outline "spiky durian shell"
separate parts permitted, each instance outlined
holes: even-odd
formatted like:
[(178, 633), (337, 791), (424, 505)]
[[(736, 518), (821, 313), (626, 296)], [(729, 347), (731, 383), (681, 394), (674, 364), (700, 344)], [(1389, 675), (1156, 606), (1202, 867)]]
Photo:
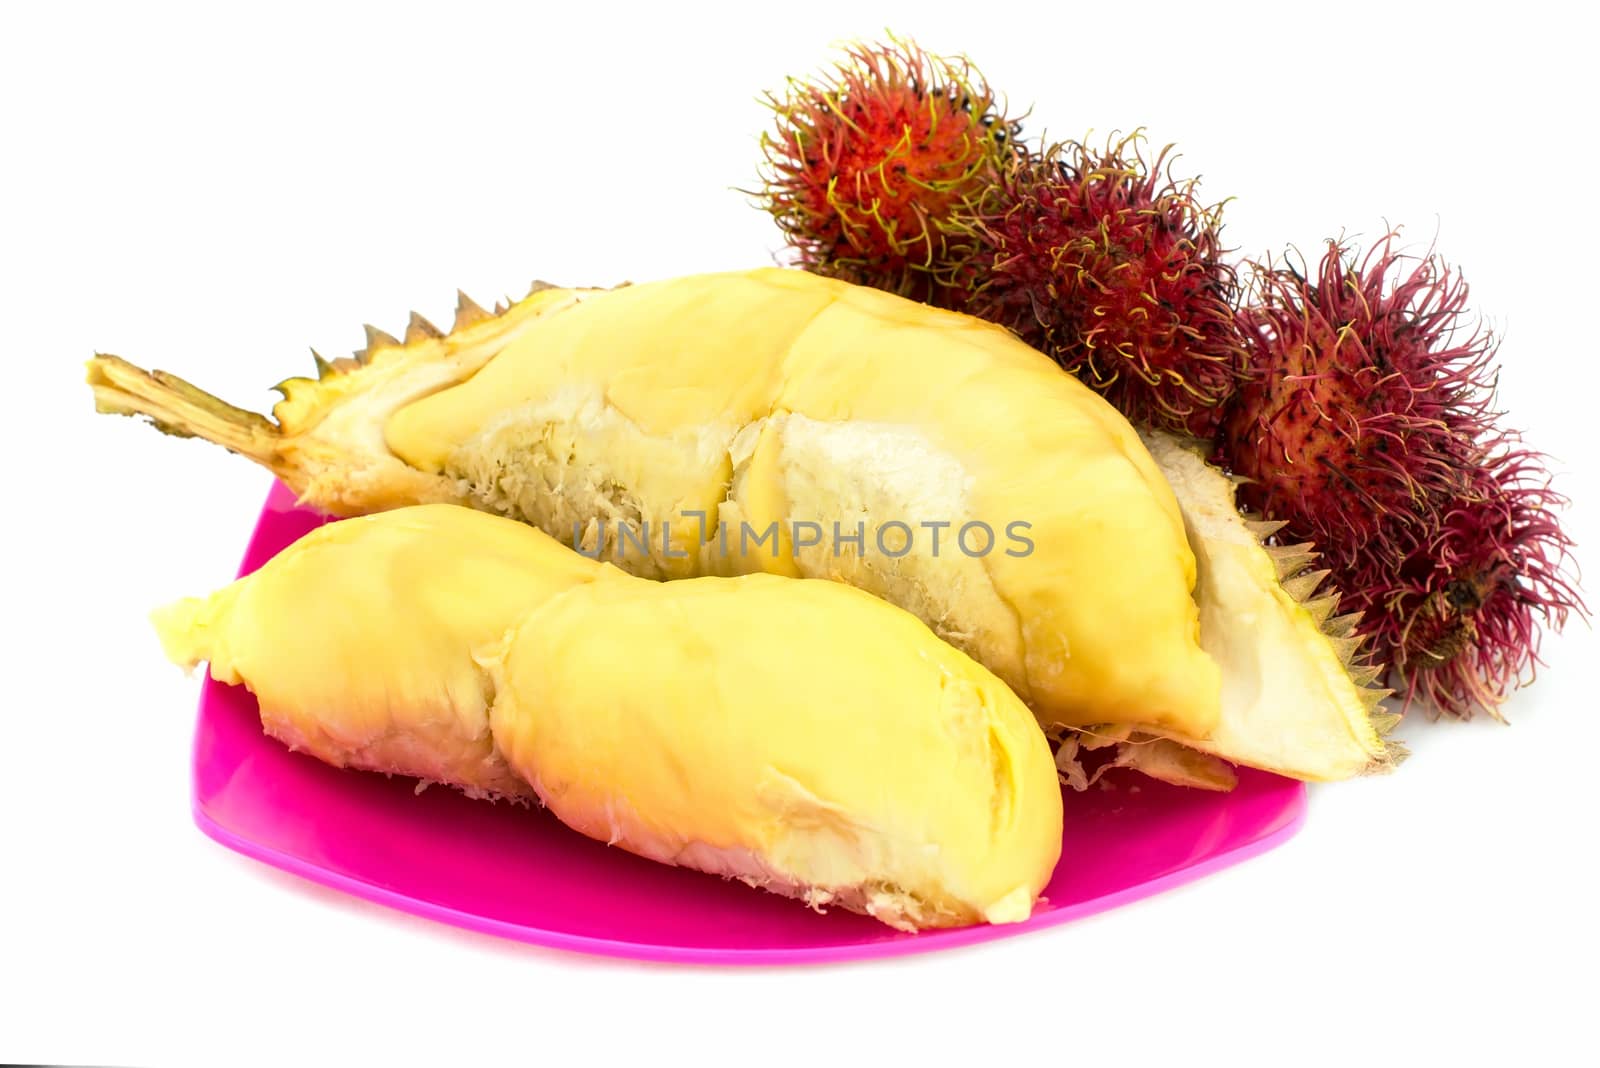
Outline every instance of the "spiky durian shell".
[(1007, 117), (994, 91), (966, 60), (931, 55), (912, 43), (893, 41), (886, 45), (853, 45), (833, 69), (813, 81), (790, 79), (786, 92), (767, 97), (778, 122), (762, 139), (766, 163), (758, 200), (777, 222), (806, 270), (934, 303), (951, 303), (938, 277), (948, 269), (946, 226), (953, 212), (990, 184), (1003, 160), (1013, 153), (1019, 125)]
[(1040, 156), (1013, 159), (974, 212), (962, 217), (962, 265), (954, 277), (970, 294), (962, 310), (1005, 325), (1104, 395), (1136, 424), (1210, 438), (1222, 407), (1240, 383), (1244, 357), (1234, 313), (1239, 283), (1220, 241), (1221, 205), (1207, 206), (1198, 199), (1195, 181), (1172, 178), (1170, 145), (1146, 162), (1137, 133), (1110, 140), (1103, 150), (1072, 141), (1055, 146)]
[(1200, 610), (1200, 644), (1223, 668), (1222, 716), (1212, 734), (1196, 738), (1163, 731), (1172, 742), (1209, 754), (1318, 782), (1391, 768), (1405, 756), (1403, 747), (1385, 738), (1399, 718), (1381, 705), (1390, 691), (1373, 686), (1381, 671), (1367, 660), (1370, 650), (1357, 630), (1359, 617), (1326, 582), (1329, 573), (1310, 544), (1281, 538), (1283, 523), (1262, 520), (1236, 504), (1237, 481), (1204, 460), (1207, 443), (1158, 431), (1140, 434), (1176, 495), (1199, 571), (1193, 595)]

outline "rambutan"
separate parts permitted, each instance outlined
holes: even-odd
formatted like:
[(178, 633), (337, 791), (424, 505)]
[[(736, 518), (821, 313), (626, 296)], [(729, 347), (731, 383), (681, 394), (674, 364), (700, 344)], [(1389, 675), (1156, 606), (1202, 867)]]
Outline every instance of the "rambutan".
[(1362, 613), (1356, 630), (1392, 670), (1391, 681), (1408, 701), (1421, 697), (1437, 712), (1467, 717), (1480, 709), (1495, 714), (1507, 694), (1536, 665), (1541, 623), (1558, 629), (1581, 604), (1569, 573), (1570, 545), (1554, 514), (1565, 501), (1551, 489), (1541, 457), (1496, 425), (1494, 367), (1498, 344), (1492, 333), (1466, 320), (1467, 284), (1435, 255), (1409, 256), (1396, 251), (1397, 234), (1389, 233), (1358, 261), (1345, 241), (1331, 241), (1316, 272), (1266, 265), (1257, 269), (1258, 303), (1240, 315), (1250, 356), (1251, 381), (1230, 400), (1218, 438), (1220, 457), (1241, 478), (1240, 501), (1284, 525), (1283, 538), (1312, 541), (1345, 597), (1341, 607)]
[(963, 310), (1005, 325), (1105, 396), (1136, 423), (1210, 438), (1214, 433), (1221, 408), (1240, 383), (1244, 357), (1235, 311), (1239, 283), (1220, 241), (1221, 205), (1206, 206), (1197, 198), (1195, 179), (1174, 180), (1169, 145), (1147, 164), (1140, 151), (1141, 133), (1111, 139), (1103, 151), (1075, 142), (1057, 145), (1040, 156), (1014, 158), (976, 212), (962, 219), (962, 263), (954, 279), (971, 292)]
[(1006, 115), (994, 92), (966, 60), (931, 55), (912, 43), (893, 41), (888, 45), (854, 45), (833, 70), (814, 82), (790, 79), (785, 96), (769, 95), (768, 102), (777, 115), (776, 129), (762, 136), (766, 165), (758, 201), (776, 220), (804, 269), (935, 303), (947, 303), (937, 278), (947, 267), (946, 225), (952, 213), (993, 181), (1003, 160), (1015, 152), (1020, 126)]
[(1571, 543), (1560, 527), (1554, 512), (1567, 502), (1551, 488), (1541, 455), (1517, 447), (1514, 437), (1507, 437), (1490, 457), (1473, 469), (1471, 490), (1444, 511), (1430, 540), (1416, 548), (1401, 569), (1398, 583), (1379, 601), (1376, 589), (1366, 591), (1362, 630), (1372, 636), (1375, 649), (1392, 663), (1406, 703), (1419, 698), (1435, 711), (1466, 717), (1480, 710), (1499, 718), (1499, 706), (1513, 689), (1533, 678), (1543, 625), (1560, 630), (1571, 612), (1586, 611), (1569, 570)]
[(1467, 287), (1461, 276), (1432, 255), (1419, 258), (1400, 254), (1390, 233), (1358, 263), (1344, 242), (1331, 241), (1316, 273), (1268, 264), (1257, 269), (1257, 302), (1241, 315), (1252, 377), (1230, 402), (1219, 440), (1231, 470), (1251, 481), (1240, 490), (1242, 502), (1314, 541), (1325, 553), (1341, 545), (1361, 545), (1363, 554), (1396, 568), (1408, 551), (1405, 530), (1416, 539), (1437, 528), (1443, 511), (1468, 492), (1482, 437), (1492, 428), (1492, 362), (1497, 346), (1492, 333), (1464, 324)]

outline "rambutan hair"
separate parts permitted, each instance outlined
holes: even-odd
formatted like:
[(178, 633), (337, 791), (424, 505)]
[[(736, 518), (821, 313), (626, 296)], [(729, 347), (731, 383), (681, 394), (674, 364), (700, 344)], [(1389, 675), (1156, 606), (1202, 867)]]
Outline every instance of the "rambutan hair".
[(1175, 180), (1171, 145), (1146, 162), (1141, 150), (1143, 132), (1110, 138), (1103, 150), (1075, 141), (1055, 145), (1040, 155), (1009, 160), (999, 182), (960, 224), (964, 239), (955, 288), (970, 291), (964, 310), (1005, 325), (1102, 394), (1136, 423), (1211, 438), (1223, 406), (1241, 382), (1244, 354), (1235, 316), (1239, 282), (1220, 240), (1221, 206), (1199, 201), (1195, 179)]
[(912, 42), (891, 39), (889, 44), (853, 44), (836, 66), (813, 81), (790, 79), (785, 94), (766, 97), (778, 121), (762, 138), (765, 165), (757, 200), (775, 219), (804, 269), (935, 303), (946, 303), (938, 277), (948, 271), (946, 226), (951, 215), (991, 183), (1004, 159), (1018, 151), (1019, 121), (1006, 116), (1003, 102), (966, 59), (931, 55)]
[(1418, 258), (1396, 250), (1397, 234), (1390, 232), (1357, 261), (1345, 240), (1330, 241), (1315, 273), (1286, 265), (1254, 265), (1255, 302), (1241, 314), (1251, 377), (1231, 400), (1221, 433), (1222, 450), (1231, 469), (1250, 480), (1239, 494), (1247, 505), (1284, 521), (1322, 546), (1361, 540), (1396, 564), (1407, 543), (1395, 535), (1403, 528), (1434, 529), (1442, 511), (1466, 493), (1481, 440), (1493, 428), (1494, 362), (1499, 342), (1481, 324), (1466, 320), (1467, 287), (1463, 277), (1431, 252)]
[(1571, 541), (1562, 530), (1556, 514), (1568, 501), (1552, 488), (1544, 456), (1522, 447), (1518, 435), (1506, 433), (1474, 469), (1471, 490), (1440, 514), (1437, 531), (1407, 560), (1393, 589), (1367, 611), (1362, 628), (1391, 659), (1405, 704), (1421, 698), (1434, 712), (1469, 717), (1478, 710), (1500, 718), (1499, 706), (1514, 689), (1534, 680), (1543, 628), (1562, 629), (1570, 614), (1588, 611), (1579, 594)]
[(1221, 459), (1242, 478), (1240, 501), (1285, 525), (1283, 536), (1313, 542), (1344, 596), (1342, 607), (1362, 613), (1356, 633), (1368, 638), (1406, 704), (1422, 699), (1436, 713), (1468, 717), (1481, 710), (1495, 716), (1509, 691), (1533, 677), (1543, 628), (1560, 629), (1572, 612), (1583, 613), (1570, 546), (1555, 514), (1567, 503), (1552, 487), (1543, 455), (1524, 446), (1519, 435), (1501, 427), (1495, 405), (1497, 338), (1467, 313), (1467, 284), (1431, 250), (1420, 256), (1402, 254), (1391, 231), (1358, 260), (1345, 240), (1331, 241), (1315, 272), (1290, 265), (1256, 265), (1255, 302), (1241, 315), (1252, 377), (1230, 402), (1218, 439)]

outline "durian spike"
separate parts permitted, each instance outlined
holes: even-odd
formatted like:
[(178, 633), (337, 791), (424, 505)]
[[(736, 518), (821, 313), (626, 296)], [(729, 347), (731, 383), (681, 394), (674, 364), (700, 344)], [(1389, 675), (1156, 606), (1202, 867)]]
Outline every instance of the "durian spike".
[(442, 332), (428, 320), (417, 312), (413, 311), (410, 316), (405, 333), (405, 344), (411, 344), (423, 340), (439, 338), (443, 336)]
[(1378, 680), (1380, 676), (1384, 674), (1384, 668), (1378, 664), (1368, 663), (1366, 664), (1352, 665), (1350, 673), (1353, 682), (1359, 687), (1366, 688)]
[(479, 305), (463, 291), (458, 290), (457, 296), (458, 300), (455, 318), (452, 328), (452, 333), (463, 329), (490, 318), (491, 314)]
[(1331, 572), (1326, 569), (1304, 572), (1281, 582), (1284, 592), (1290, 596), (1293, 600), (1301, 602), (1307, 601)]
[[(1245, 525), (1258, 539), (1264, 541), (1286, 526), (1286, 521), (1274, 520), (1246, 519)], [(1248, 480), (1232, 479), (1236, 483)]]
[(1304, 602), (1303, 606), (1319, 626), (1325, 627), (1333, 613), (1337, 608), (1340, 596), (1336, 593), (1327, 593)]
[(1352, 663), (1353, 659), (1360, 647), (1361, 639), (1353, 637), (1337, 637), (1329, 634), (1329, 642), (1337, 654), (1341, 663), (1347, 666)]
[(1382, 734), (1386, 734), (1393, 730), (1399, 723), (1402, 717), (1397, 713), (1376, 713), (1371, 717), (1374, 727)]
[(1280, 581), (1285, 580), (1303, 571), (1318, 556), (1310, 542), (1284, 546), (1266, 546), (1266, 551), (1273, 561)]
[(1323, 625), (1324, 631), (1332, 637), (1339, 638), (1351, 637), (1362, 617), (1361, 612), (1351, 612), (1326, 620)]
[(380, 349), (401, 347), (400, 341), (392, 335), (370, 324), (365, 324), (364, 328), (366, 340), (366, 347), (356, 354), (363, 362)]

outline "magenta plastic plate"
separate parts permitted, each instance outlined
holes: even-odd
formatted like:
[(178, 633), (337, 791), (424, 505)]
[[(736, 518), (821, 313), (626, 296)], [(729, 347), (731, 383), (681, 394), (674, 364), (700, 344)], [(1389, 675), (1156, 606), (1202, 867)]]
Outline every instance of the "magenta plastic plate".
[[(917, 952), (1016, 935), (1135, 900), (1253, 856), (1292, 835), (1305, 815), (1305, 787), (1283, 778), (1244, 770), (1234, 793), (1220, 795), (1142, 782), (1067, 794), (1062, 859), (1033, 916), (1026, 923), (906, 934), (841, 909), (818, 914), (797, 903), (700, 873), (655, 864), (571, 832), (546, 812), (471, 800), (444, 787), (415, 794), (412, 781), (341, 770), (289, 751), (263, 734), (251, 694), (207, 679), (202, 692), (194, 751), (194, 814), (204, 833), (245, 855), (354, 895), (450, 924), (546, 946), (633, 958), (718, 963), (829, 961)], [(293, 495), (279, 485), (269, 495), (240, 572), (252, 571), (325, 518), (295, 506)]]

